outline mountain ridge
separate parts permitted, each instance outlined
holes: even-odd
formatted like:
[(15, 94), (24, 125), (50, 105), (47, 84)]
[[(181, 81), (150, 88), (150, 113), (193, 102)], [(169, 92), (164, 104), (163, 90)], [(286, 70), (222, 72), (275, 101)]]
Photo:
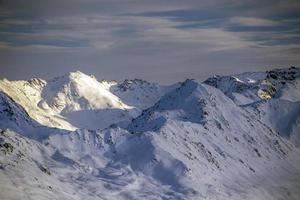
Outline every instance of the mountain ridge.
[[(254, 73), (249, 77), (222, 78), (212, 79), (203, 83), (191, 79), (169, 86), (162, 86), (138, 80), (128, 81), (120, 85), (115, 82), (101, 82), (80, 72), (70, 73), (79, 88), (70, 92), (69, 81), (63, 84), (54, 84), (65, 78), (57, 78), (50, 85), (58, 86), (58, 90), (48, 90), (60, 95), (60, 99), (69, 98), (71, 104), (79, 103), (78, 112), (87, 112), (85, 116), (80, 113), (74, 117), (79, 121), (90, 121), (90, 124), (77, 124), (65, 115), (55, 117), (64, 117), (61, 122), (72, 124), (73, 129), (47, 123), (43, 120), (35, 120), (47, 116), (53, 117), (50, 112), (32, 114), (26, 110), (38, 110), (41, 92), (50, 81), (35, 79), (28, 82), (10, 82), (4, 80), (0, 82), (0, 121), (0, 197), (6, 199), (181, 199), (298, 199), (300, 195), (300, 150), (297, 146), (299, 140), (297, 133), (300, 122), (297, 110), (299, 102), (299, 68), (294, 68), (259, 74), (258, 80), (254, 79)], [(80, 104), (80, 97), (87, 97), (85, 92), (94, 88), (80, 85), (83, 77), (83, 82), (94, 83), (101, 88), (100, 93), (111, 94), (113, 98), (122, 101), (130, 115), (120, 116), (120, 111), (105, 107), (88, 107), (94, 103)], [(270, 84), (267, 88), (276, 88), (275, 93), (267, 97), (260, 95), (260, 89), (265, 89), (265, 78)], [(286, 122), (287, 118), (292, 122), (286, 125), (292, 128), (274, 126)], [(12, 108), (12, 113), (17, 118), (11, 118), (7, 108)], [(286, 86), (280, 85), (283, 78)], [(265, 90), (268, 94), (274, 90)], [(20, 92), (24, 87), (27, 92)], [(293, 95), (285, 95), (293, 91)], [(293, 80), (289, 74), (294, 74)], [(34, 125), (25, 121), (32, 121)], [(274, 122), (269, 120), (277, 118)]]

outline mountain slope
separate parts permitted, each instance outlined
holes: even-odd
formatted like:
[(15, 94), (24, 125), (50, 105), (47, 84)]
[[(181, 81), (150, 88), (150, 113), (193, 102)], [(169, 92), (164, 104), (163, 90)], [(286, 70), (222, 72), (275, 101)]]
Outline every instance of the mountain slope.
[[(169, 87), (163, 87), (156, 84), (152, 84), (141, 81), (133, 81), (133, 86), (129, 80), (119, 84), (115, 82), (104, 81), (98, 82), (94, 77), (86, 75), (78, 71), (46, 81), (39, 79), (34, 79), (27, 81), (16, 81), (0, 80), (0, 89), (14, 99), (18, 104), (22, 105), (31, 117), (40, 123), (47, 126), (61, 128), (69, 130), (74, 130), (78, 128), (101, 129), (107, 127), (111, 124), (123, 121), (128, 121), (139, 114), (141, 110), (154, 104), (165, 91)], [(126, 84), (131, 87), (130, 92), (124, 90)]]
[(282, 136), (291, 140), (295, 145), (299, 146), (300, 130), (300, 112), (299, 108), (300, 96), (300, 68), (292, 67), (284, 69), (277, 69), (266, 72), (252, 73), (248, 73), (232, 76), (223, 76), (225, 77), (218, 76), (207, 79), (204, 83), (208, 84), (219, 89), (230, 98), (238, 105), (240, 105), (245, 108), (263, 122), (276, 131)]
[(289, 139), (297, 146), (299, 147), (300, 143), (300, 101), (296, 102), (292, 102), (287, 100), (277, 99), (272, 99), (268, 101), (262, 101), (247, 105), (245, 105), (245, 108), (259, 116), (260, 120), (278, 132), (282, 136)]
[(142, 110), (147, 108), (153, 105), (166, 93), (175, 88), (179, 86), (176, 84), (168, 86), (162, 86), (156, 83), (150, 83), (146, 81), (138, 79), (133, 79), (135, 80), (125, 80), (124, 82), (115, 84), (110, 87), (110, 91), (117, 96), (122, 99), (122, 101), (129, 105), (142, 109)]
[(300, 68), (292, 67), (284, 69), (277, 69), (265, 72), (246, 73), (230, 76), (216, 76), (208, 79), (203, 82), (219, 89), (226, 95), (238, 104), (241, 105), (252, 103), (259, 100), (264, 99), (276, 98), (288, 100), (293, 102), (300, 100)]

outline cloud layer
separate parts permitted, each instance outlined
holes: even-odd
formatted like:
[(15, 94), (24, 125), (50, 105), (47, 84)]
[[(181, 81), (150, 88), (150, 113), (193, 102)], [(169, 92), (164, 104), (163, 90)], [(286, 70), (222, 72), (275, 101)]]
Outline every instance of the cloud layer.
[(16, 0), (12, 1), (2, 0), (0, 6), (0, 73), (2, 77), (26, 79), (35, 76), (41, 76), (47, 78), (73, 70), (81, 70), (87, 73), (93, 73), (99, 78), (113, 79), (140, 78), (167, 83), (174, 82), (189, 77), (201, 79), (216, 73), (221, 74), (268, 69), (274, 67), (294, 65), (300, 65), (300, 4), (295, 1), (208, 1), (189, 0), (183, 1), (175, 0), (171, 2), (160, 0), (147, 1), (121, 0), (59, 0), (46, 1), (30, 0), (26, 1)]

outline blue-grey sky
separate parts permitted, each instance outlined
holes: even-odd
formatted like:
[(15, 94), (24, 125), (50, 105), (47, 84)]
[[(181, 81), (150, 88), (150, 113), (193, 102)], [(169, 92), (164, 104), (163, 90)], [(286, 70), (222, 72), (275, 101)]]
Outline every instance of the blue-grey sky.
[(114, 79), (118, 80), (137, 78), (164, 83), (171, 83), (189, 78), (203, 79), (214, 74), (229, 74), (247, 71), (257, 71), (292, 65), (299, 66), (300, 62), (300, 2), (295, 0), (167, 0), (19, 0), (0, 0), (0, 78), (19, 79), (28, 79), (34, 77), (41, 77), (46, 79), (63, 74), (70, 71), (79, 70), (88, 74), (93, 74), (99, 79)]

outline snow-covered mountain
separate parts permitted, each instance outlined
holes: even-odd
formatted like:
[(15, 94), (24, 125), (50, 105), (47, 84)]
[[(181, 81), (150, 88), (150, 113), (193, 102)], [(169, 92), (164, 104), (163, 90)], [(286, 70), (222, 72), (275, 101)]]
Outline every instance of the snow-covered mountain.
[(237, 104), (243, 107), (247, 110), (255, 114), (258, 118), (276, 131), (282, 136), (291, 139), (293, 143), (299, 146), (300, 144), (300, 79), (300, 72), (299, 68), (292, 67), (285, 69), (278, 69), (265, 72), (255, 73), (246, 73), (233, 76), (216, 76), (203, 82), (219, 89)]
[(30, 116), (38, 122), (44, 125), (69, 130), (75, 130), (79, 128), (100, 129), (107, 127), (111, 124), (123, 121), (127, 122), (140, 114), (141, 110), (155, 103), (163, 94), (174, 86), (165, 87), (139, 80), (128, 81), (127, 80), (120, 84), (114, 81), (98, 81), (92, 76), (87, 75), (77, 71), (47, 81), (39, 79), (34, 79), (27, 81), (16, 81), (0, 80), (0, 89), (11, 97), (27, 111)]
[(274, 98), (288, 100), (294, 102), (299, 101), (300, 97), (300, 82), (299, 84), (300, 73), (299, 68), (293, 67), (282, 69), (277, 69), (265, 72), (246, 73), (230, 76), (216, 76), (207, 79), (204, 83), (215, 87), (219, 89), (226, 95), (239, 105), (255, 102), (261, 99), (269, 99)]
[(232, 76), (216, 76), (201, 83), (191, 79), (169, 86), (165, 86), (140, 80), (126, 80), (122, 83), (111, 81), (98, 81), (93, 77), (77, 71), (48, 81), (33, 79), (29, 81), (15, 81), (1, 80), (0, 85), (0, 199), (7, 199), (296, 199), (300, 199), (300, 119), (300, 99), (300, 68), (289, 68), (266, 72), (248, 73)]

